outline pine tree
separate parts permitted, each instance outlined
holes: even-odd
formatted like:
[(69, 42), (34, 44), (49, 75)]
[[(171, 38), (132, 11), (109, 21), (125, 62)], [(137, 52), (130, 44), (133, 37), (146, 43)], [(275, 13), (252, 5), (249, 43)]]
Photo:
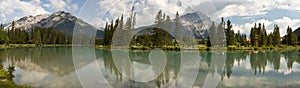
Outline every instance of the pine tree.
[(264, 25), (264, 23), (260, 33), (260, 37), (258, 38), (260, 38), (260, 42), (259, 46), (266, 46), (267, 44), (267, 37), (266, 30)]
[(285, 42), (284, 43), (288, 45), (294, 46), (298, 45), (297, 42), (297, 36), (296, 36), (294, 32), (293, 34), (292, 28), (288, 26), (287, 30), (287, 34), (284, 39)]
[(294, 34), (296, 33), (292, 33), (291, 36), (291, 45), (293, 46), (297, 46), (298, 44), (297, 40), (298, 40), (296, 35)]
[(163, 28), (163, 18), (162, 15), (163, 17), (162, 12), (160, 9), (156, 16), (154, 23), (157, 28)]
[(175, 24), (174, 36), (180, 38), (181, 36), (181, 23), (180, 19), (179, 14), (180, 13), (176, 12), (176, 15), (174, 20)]
[[(228, 20), (227, 23), (227, 29), (226, 27), (225, 32), (227, 43), (227, 45), (234, 45), (237, 39), (235, 39), (235, 35), (233, 30), (232, 29), (232, 25), (230, 20)], [(223, 23), (224, 18), (221, 23), (221, 25), (224, 23), (224, 21)]]
[[(222, 22), (218, 25), (217, 32), (217, 36), (216, 36), (218, 41), (216, 42), (218, 43), (216, 43), (218, 47), (225, 47), (226, 43), (226, 37), (225, 32), (224, 28), (225, 30), (224, 26), (224, 22)], [(229, 38), (231, 38), (234, 39), (229, 41), (233, 42), (233, 45), (235, 43), (234, 32), (233, 30), (230, 30), (230, 34), (228, 34), (234, 36)]]
[(108, 22), (106, 22), (104, 30), (104, 45), (108, 45), (109, 37), (109, 27)]
[(255, 32), (254, 28), (251, 28), (250, 37), (252, 47), (253, 46), (255, 46)]
[(6, 44), (4, 43), (8, 44), (9, 40), (9, 39), (6, 33), (2, 28), (1, 26), (0, 28), (0, 44)]
[(273, 30), (274, 41), (273, 41), (275, 46), (278, 46), (280, 44), (281, 40), (280, 34), (280, 30), (278, 26), (279, 25), (274, 25), (274, 32)]
[(165, 29), (169, 32), (171, 32), (170, 28), (171, 30), (171, 20), (170, 16), (167, 16), (166, 21), (165, 25), (166, 23), (165, 27), (166, 25)]
[(215, 24), (213, 21), (209, 29), (209, 40), (208, 38), (209, 42), (208, 40), (207, 45), (209, 47), (213, 45), (211, 44), (216, 44), (217, 40), (216, 42), (216, 29)]
[(35, 27), (33, 31), (34, 40), (34, 44), (36, 44), (36, 46), (41, 46), (42, 42), (40, 30), (42, 29), (38, 27)]
[(274, 36), (273, 38), (273, 33), (270, 33), (268, 37), (268, 46), (273, 46), (274, 42), (273, 43)]

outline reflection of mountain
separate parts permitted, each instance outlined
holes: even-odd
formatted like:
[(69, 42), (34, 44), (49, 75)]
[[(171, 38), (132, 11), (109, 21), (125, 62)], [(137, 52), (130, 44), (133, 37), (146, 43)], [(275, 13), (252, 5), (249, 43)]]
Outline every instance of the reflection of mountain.
[[(5, 51), (1, 51), (6, 53), (4, 54), (6, 55), (1, 55), (1, 58), (7, 58), (7, 60), (17, 67), (31, 71), (34, 71), (44, 73), (49, 73), (54, 74), (58, 76), (63, 76), (71, 73), (75, 71), (74, 64), (73, 66), (72, 51), (72, 47), (66, 48), (62, 48), (56, 47), (58, 48), (52, 47), (54, 48), (24, 48), (12, 49), (8, 49)], [(85, 63), (85, 65), (89, 64), (90, 63)]]

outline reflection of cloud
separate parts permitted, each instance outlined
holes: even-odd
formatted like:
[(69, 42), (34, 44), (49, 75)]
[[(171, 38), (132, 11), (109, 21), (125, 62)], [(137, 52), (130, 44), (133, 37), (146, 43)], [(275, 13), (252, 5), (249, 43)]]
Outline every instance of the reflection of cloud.
[(18, 84), (22, 84), (22, 85), (38, 83), (39, 82), (49, 74), (45, 73), (42, 73), (34, 71), (30, 71), (21, 69), (17, 67), (16, 66), (16, 71), (14, 75), (16, 75), (15, 79), (13, 80)]

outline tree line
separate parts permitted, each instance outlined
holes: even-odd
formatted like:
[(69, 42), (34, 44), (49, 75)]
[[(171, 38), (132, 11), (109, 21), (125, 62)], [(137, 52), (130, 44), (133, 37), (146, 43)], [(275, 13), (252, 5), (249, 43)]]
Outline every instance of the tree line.
[(72, 36), (71, 34), (67, 34), (58, 30), (54, 30), (52, 27), (48, 28), (35, 27), (31, 30), (30, 31), (26, 30), (23, 30), (19, 28), (15, 28), (15, 22), (13, 21), (11, 25), (12, 25), (10, 30), (4, 30), (3, 26), (1, 24), (0, 37), (0, 44), (35, 44), (36, 46), (40, 46), (43, 44), (71, 44), (72, 42)]
[[(205, 38), (194, 40), (199, 42), (197, 44), (204, 44), (209, 47), (213, 46), (212, 44), (223, 47), (228, 46), (262, 47), (271, 46), (278, 46), (282, 44), (293, 46), (297, 46), (300, 37), (293, 33), (291, 27), (288, 27), (287, 31), (287, 35), (283, 37), (280, 36), (280, 30), (278, 25), (274, 25), (274, 29), (272, 33), (267, 33), (265, 25), (262, 23), (254, 24), (254, 27), (252, 27), (250, 33), (249, 38), (247, 38), (247, 35), (240, 32), (240, 30), (236, 33), (234, 32), (232, 24), (230, 20), (224, 21), (224, 18), (221, 18), (221, 22), (219, 23), (212, 22), (212, 23), (208, 30), (207, 29), (209, 37), (206, 40)], [(166, 15), (161, 10), (157, 12), (155, 19), (153, 27), (148, 30), (153, 30), (153, 34), (149, 33), (144, 34), (140, 35), (135, 35), (131, 40), (130, 44), (136, 46), (147, 46), (154, 47), (171, 46), (175, 46), (180, 42), (185, 42), (183, 41), (178, 41), (174, 37), (179, 37), (183, 38), (188, 36), (183, 35), (185, 29), (180, 25), (181, 20), (179, 15), (177, 11), (175, 18), (171, 20), (170, 16)], [(104, 37), (101, 43), (99, 42), (98, 44), (106, 45), (111, 45), (113, 35), (118, 39), (120, 43), (124, 42), (122, 36), (128, 37), (129, 34), (133, 32), (136, 18), (135, 19), (136, 14), (133, 12), (134, 8), (133, 7), (130, 15), (125, 23), (123, 23), (123, 15), (115, 21), (107, 22), (105, 26), (104, 33)], [(115, 35), (113, 34), (116, 30), (119, 31), (125, 31), (120, 34)]]
[[(103, 40), (97, 40), (96, 43), (107, 46), (111, 45), (113, 38), (113, 37), (118, 40), (116, 45), (125, 45), (123, 43), (129, 40), (131, 46), (148, 46), (154, 48), (154, 47), (171, 46), (175, 46), (177, 45), (176, 40), (174, 40), (176, 36), (180, 37), (181, 36), (183, 31), (180, 24), (180, 17), (177, 11), (176, 16), (172, 21), (170, 17), (170, 16), (167, 15), (161, 11), (161, 10), (157, 12), (154, 23), (154, 25), (151, 25), (151, 27), (143, 29), (142, 31), (138, 32), (138, 34), (142, 32), (146, 32), (146, 33), (139, 35), (133, 35), (132, 33), (136, 31), (134, 27), (136, 23), (136, 13), (132, 11), (134, 11), (134, 7), (132, 7), (131, 13), (124, 24), (123, 15), (115, 20), (114, 22), (113, 19), (110, 23), (106, 22), (104, 30), (104, 35)], [(176, 27), (172, 30), (171, 28), (172, 22), (175, 26)], [(133, 38), (131, 39), (127, 39), (131, 36), (133, 36)], [(171, 32), (172, 33), (174, 34), (172, 36)]]

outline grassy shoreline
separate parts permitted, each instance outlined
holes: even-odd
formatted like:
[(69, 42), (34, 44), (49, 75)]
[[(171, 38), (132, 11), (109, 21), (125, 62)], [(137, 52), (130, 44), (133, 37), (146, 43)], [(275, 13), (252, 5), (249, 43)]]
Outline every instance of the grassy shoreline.
[[(251, 47), (239, 46), (241, 47), (236, 46), (232, 46), (224, 47), (220, 49), (221, 48), (209, 47), (208, 47), (204, 45), (199, 45), (198, 48), (192, 47), (185, 47), (182, 49), (187, 50), (197, 50), (202, 51), (219, 50), (231, 50), (229, 51), (236, 50), (249, 50), (258, 51), (275, 50), (296, 50), (300, 49), (300, 46), (294, 46), (280, 45), (276, 47), (272, 46), (258, 47)], [(38, 47), (34, 44), (10, 44), (8, 45), (0, 45), (0, 49), (17, 48), (22, 48), (26, 47), (31, 48)], [(146, 46), (136, 46), (124, 47), (120, 46), (122, 47), (114, 47), (117, 49), (129, 49), (127, 48), (134, 50), (149, 50), (153, 49), (153, 48)], [(42, 47), (50, 47), (67, 46), (72, 46), (72, 44), (43, 44)], [(176, 46), (164, 46), (160, 48), (164, 50), (180, 50), (180, 47)], [(111, 49), (111, 46), (107, 46), (97, 45), (94, 47), (97, 49)]]
[[(27, 48), (38, 47), (34, 44), (10, 44), (8, 45), (0, 45), (0, 49), (17, 48)], [(51, 47), (54, 46), (52, 47), (61, 46), (72, 46), (72, 44), (44, 44), (40, 47)]]
[[(258, 47), (246, 47), (242, 46), (238, 47), (236, 46), (232, 46), (224, 47), (220, 49), (221, 48), (212, 47), (208, 47), (201, 45), (199, 45), (198, 48), (188, 47), (182, 48), (185, 50), (197, 50), (202, 51), (219, 50), (228, 50), (232, 51), (237, 50), (247, 50), (258, 51), (275, 50), (299, 50), (300, 48), (300, 46), (291, 46), (281, 45), (276, 47), (272, 46)], [(146, 46), (133, 46), (129, 47), (114, 47), (117, 49), (129, 49), (127, 48), (134, 50), (149, 50), (153, 49), (153, 48)], [(180, 47), (168, 46), (163, 46), (165, 47), (161, 47), (161, 49), (166, 50), (180, 50)], [(98, 49), (111, 49), (111, 46), (107, 46), (97, 45), (95, 47)]]

